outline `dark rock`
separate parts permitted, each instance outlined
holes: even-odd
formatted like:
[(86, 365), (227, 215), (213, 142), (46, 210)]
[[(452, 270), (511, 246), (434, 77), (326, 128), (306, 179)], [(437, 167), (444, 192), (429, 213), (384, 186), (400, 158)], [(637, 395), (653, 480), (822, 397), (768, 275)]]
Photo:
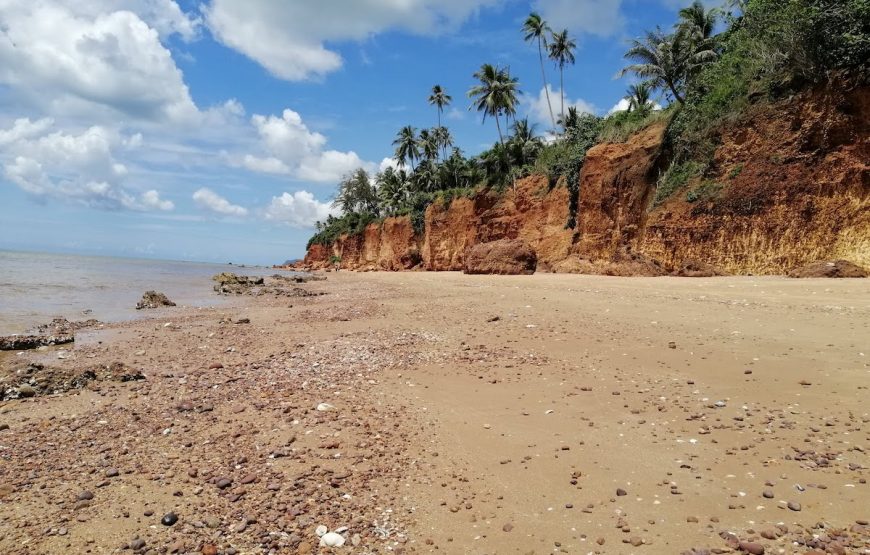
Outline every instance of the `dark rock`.
[(175, 524), (178, 520), (178, 516), (173, 512), (169, 512), (164, 515), (161, 519), (161, 524), (165, 526), (171, 526)]
[(147, 291), (136, 305), (136, 309), (152, 309), (167, 306), (176, 306), (176, 303), (172, 302), (165, 294), (154, 291)]

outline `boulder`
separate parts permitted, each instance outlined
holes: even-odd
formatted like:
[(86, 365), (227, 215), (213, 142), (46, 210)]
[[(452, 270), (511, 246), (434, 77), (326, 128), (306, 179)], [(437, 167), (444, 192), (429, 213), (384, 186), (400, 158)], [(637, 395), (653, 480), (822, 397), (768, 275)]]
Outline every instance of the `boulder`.
[(532, 274), (536, 271), (537, 259), (536, 254), (529, 245), (520, 240), (503, 239), (495, 241), (473, 245), (467, 252), (465, 258), (464, 272), (468, 274), (498, 274), (505, 275)]
[(176, 303), (172, 302), (165, 294), (154, 291), (147, 291), (136, 305), (136, 309), (151, 309), (166, 306), (176, 306)]
[(864, 268), (846, 260), (836, 260), (832, 261), (819, 261), (811, 263), (795, 268), (788, 273), (788, 276), (794, 278), (864, 278), (868, 277), (868, 273)]

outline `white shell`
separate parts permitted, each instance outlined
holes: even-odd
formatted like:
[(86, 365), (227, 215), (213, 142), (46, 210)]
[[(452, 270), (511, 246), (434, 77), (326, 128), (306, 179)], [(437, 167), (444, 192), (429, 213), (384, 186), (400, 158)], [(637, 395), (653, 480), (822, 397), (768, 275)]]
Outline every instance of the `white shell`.
[(327, 403), (321, 403), (317, 405), (316, 410), (319, 411), (328, 411), (334, 409), (335, 407)]
[(328, 528), (324, 525), (320, 525), (316, 528), (315, 532), (318, 537), (322, 537), (328, 532)]
[(345, 538), (339, 534), (333, 532), (329, 532), (322, 536), (319, 543), (320, 547), (342, 547), (345, 543)]

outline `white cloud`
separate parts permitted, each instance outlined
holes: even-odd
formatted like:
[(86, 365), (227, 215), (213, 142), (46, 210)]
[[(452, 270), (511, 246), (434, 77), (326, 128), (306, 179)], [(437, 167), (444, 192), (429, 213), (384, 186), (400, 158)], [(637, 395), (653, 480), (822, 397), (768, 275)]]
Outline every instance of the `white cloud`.
[(263, 156), (248, 154), (243, 157), (240, 164), (250, 170), (258, 172), (288, 175), (298, 179), (316, 182), (335, 182), (347, 173), (361, 167), (372, 170), (375, 164), (364, 161), (354, 151), (344, 152), (324, 149), (328, 141), (324, 135), (310, 130), (297, 112), (286, 108), (280, 117), (272, 115), (266, 116), (256, 114), (250, 119), (260, 138), (261, 146), (267, 155)]
[(397, 170), (401, 168), (399, 164), (398, 160), (392, 157), (383, 158), (378, 167), (378, 172), (382, 172), (388, 168), (393, 168), (391, 169)]
[(203, 209), (220, 215), (229, 216), (244, 217), (248, 215), (248, 210), (241, 206), (232, 204), (227, 200), (208, 188), (201, 188), (193, 193), (192, 197), (197, 206)]
[(272, 198), (271, 202), (264, 211), (264, 217), (269, 220), (285, 224), (292, 227), (301, 228), (310, 228), (318, 221), (323, 221), (330, 215), (338, 215), (339, 211), (327, 203), (320, 202), (309, 192), (303, 190), (292, 193), (285, 192), (280, 196)]
[(160, 41), (161, 34), (135, 13), (120, 9), (126, 7), (139, 8), (151, 16), (152, 23), (167, 34), (178, 33), (185, 37), (194, 37), (196, 24), (181, 13), (176, 4), (168, 0), (127, 0), (123, 2), (61, 2), (54, 0), (19, 2), (0, 0), (0, 84), (8, 86), (19, 101), (35, 105), (49, 113), (67, 116), (78, 114), (93, 117), (100, 113), (105, 121), (116, 119), (118, 113), (137, 119), (188, 122), (198, 117), (198, 111), (168, 49)]
[[(608, 112), (608, 115), (618, 112), (627, 111), (629, 107), (629, 100), (625, 98), (621, 98)], [(652, 107), (653, 110), (661, 110), (662, 106), (657, 103), (653, 102)]]
[(79, 133), (51, 132), (52, 121), (44, 119), (33, 122), (26, 118), (17, 120), (11, 129), (0, 130), (0, 136), (6, 139), (13, 138), (12, 142), (0, 142), (0, 164), (7, 179), (37, 200), (55, 199), (67, 202), (74, 202), (97, 208), (110, 210), (167, 211), (174, 209), (173, 202), (161, 199), (157, 190), (150, 189), (138, 195), (122, 185), (129, 172), (127, 166), (115, 159), (114, 150), (136, 142), (99, 126), (93, 126)]
[(430, 35), (455, 28), (484, 6), (498, 4), (499, 0), (344, 0), (293, 1), (277, 2), (273, 0), (214, 0), (203, 8), (207, 24), (217, 40), (256, 61), (277, 77), (288, 80), (300, 80), (322, 76), (341, 67), (343, 58), (337, 53), (324, 44), (350, 40), (359, 41), (389, 29), (397, 29), (413, 33)]
[[(545, 89), (541, 88), (536, 98), (527, 95), (523, 98), (523, 102), (527, 107), (527, 112), (530, 119), (534, 122), (545, 126), (548, 128), (552, 127), (552, 121), (550, 115), (550, 111), (547, 104), (547, 98)], [(594, 114), (597, 110), (595, 106), (588, 102), (582, 99), (572, 100), (566, 95), (564, 108), (566, 113), (570, 107), (575, 107), (581, 113), (587, 113)], [(560, 90), (554, 91), (551, 85), (547, 84), (554, 117), (558, 120), (561, 107)]]
[(625, 21), (622, 11), (622, 0), (535, 0), (532, 4), (533, 10), (540, 12), (542, 16), (554, 29), (559, 30), (566, 28), (576, 33), (583, 33), (603, 37), (610, 37), (622, 31)]

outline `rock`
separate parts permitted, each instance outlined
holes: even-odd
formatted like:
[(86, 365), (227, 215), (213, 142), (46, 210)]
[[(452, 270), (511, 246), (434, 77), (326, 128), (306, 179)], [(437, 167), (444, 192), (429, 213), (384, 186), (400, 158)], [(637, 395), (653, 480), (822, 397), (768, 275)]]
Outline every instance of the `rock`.
[(27, 398), (32, 397), (36, 395), (36, 391), (31, 385), (27, 384), (23, 384), (18, 387), (18, 396), (22, 398)]
[(765, 548), (761, 544), (750, 542), (741, 541), (738, 545), (739, 549), (744, 551), (753, 555), (763, 555), (765, 552)]
[(231, 479), (227, 478), (219, 478), (215, 484), (219, 489), (225, 489), (229, 487), (233, 482)]
[(316, 406), (316, 410), (319, 411), (323, 412), (332, 410), (335, 408), (333, 405), (326, 403), (320, 403)]
[(525, 242), (518, 240), (503, 239), (486, 243), (480, 243), (473, 246), (466, 252), (464, 270), (465, 274), (490, 274), (513, 275), (523, 274), (527, 275), (535, 273), (537, 262), (537, 258), (535, 253)]
[(618, 488), (616, 491), (616, 495), (619, 496), (626, 496), (627, 494), (626, 490), (622, 489), (623, 488)]
[(131, 541), (129, 545), (130, 549), (135, 550), (139, 550), (145, 547), (146, 543), (145, 540), (139, 538), (135, 538), (135, 539)]
[(789, 501), (787, 504), (788, 509), (797, 512), (801, 511), (802, 508), (800, 503), (792, 501)]
[(111, 469), (107, 469), (105, 473), (106, 477), (115, 477), (119, 475), (119, 470), (115, 468), (109, 468)]
[(165, 294), (154, 291), (147, 291), (136, 305), (136, 309), (152, 309), (167, 306), (176, 306), (176, 303), (172, 302)]
[(514, 526), (510, 523), (505, 523), (502, 528), (504, 532), (510, 532), (513, 530)]
[(86, 490), (78, 494), (77, 499), (80, 501), (91, 500), (94, 498), (94, 494), (90, 491)]
[(810, 263), (793, 269), (788, 273), (788, 277), (795, 278), (864, 278), (868, 277), (867, 271), (859, 265), (846, 260), (836, 260), (832, 261), (819, 261)]
[(165, 526), (171, 526), (175, 524), (178, 520), (178, 516), (173, 512), (169, 512), (164, 515), (161, 519), (161, 524)]
[(315, 530), (315, 534), (319, 537), (323, 537), (325, 534), (329, 532), (328, 528), (324, 525), (319, 525)]
[(769, 489), (765, 489), (762, 493), (763, 498), (772, 499), (774, 498), (774, 493), (773, 491)]
[(719, 267), (703, 262), (694, 260), (684, 261), (680, 267), (673, 271), (671, 275), (681, 277), (711, 277), (728, 275), (728, 273)]
[(212, 544), (205, 544), (200, 551), (201, 555), (218, 555), (218, 550), (216, 546)]
[(345, 543), (345, 538), (339, 534), (332, 532), (328, 532), (320, 538), (319, 546), (324, 547), (342, 547)]
[(634, 536), (630, 538), (629, 542), (632, 546), (637, 547), (641, 546), (644, 542), (643, 539), (637, 536)]

